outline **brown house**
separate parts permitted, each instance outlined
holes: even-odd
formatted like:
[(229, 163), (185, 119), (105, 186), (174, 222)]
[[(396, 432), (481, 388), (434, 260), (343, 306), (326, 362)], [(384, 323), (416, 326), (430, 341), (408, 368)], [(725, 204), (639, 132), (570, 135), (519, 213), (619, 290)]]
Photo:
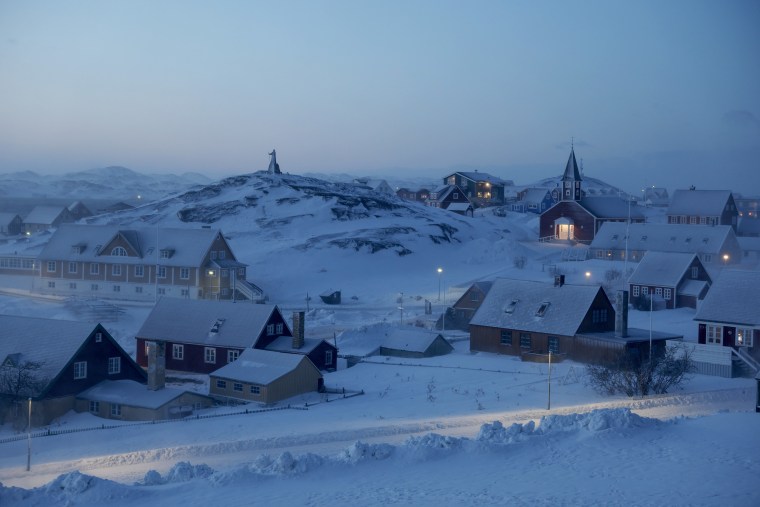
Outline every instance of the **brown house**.
[[(601, 287), (588, 285), (565, 285), (562, 276), (558, 276), (553, 285), (535, 281), (497, 279), (470, 323), (470, 350), (521, 356), (525, 361), (550, 353), (584, 362), (603, 362), (611, 359), (614, 354), (626, 352), (642, 357), (648, 354), (649, 332), (627, 328), (627, 292), (625, 302), (619, 306), (623, 309), (616, 329), (616, 312)], [(655, 350), (663, 350), (666, 339), (676, 339), (681, 337), (654, 332), (653, 337)]]
[[(492, 285), (493, 281), (483, 281), (473, 283), (457, 301), (452, 306), (446, 313), (445, 329), (469, 330), (470, 321), (488, 293)], [(438, 323), (437, 328), (442, 327)]]
[(609, 196), (599, 197), (586, 197), (582, 190), (582, 180), (573, 149), (571, 151), (562, 180), (562, 191), (561, 200), (540, 215), (540, 226), (539, 239), (544, 240), (571, 240), (589, 244), (604, 222), (620, 222), (643, 223), (646, 219), (636, 208), (631, 201)]
[(259, 301), (265, 299), (262, 290), (246, 280), (246, 265), (237, 261), (221, 231), (208, 228), (196, 229), (148, 228), (125, 229), (118, 226), (64, 224), (56, 230), (38, 257), (40, 267), (38, 291), (46, 294), (153, 301), (161, 296), (192, 299), (244, 299)]
[(32, 425), (45, 425), (75, 407), (75, 399), (77, 395), (105, 380), (130, 380), (145, 384), (146, 376), (143, 371), (100, 324), (94, 326), (90, 323), (0, 315), (0, 368), (4, 376), (26, 370), (31, 376), (31, 380), (5, 386), (0, 396), (6, 411), (5, 415), (12, 418), (27, 409), (27, 398), (32, 397)]
[(689, 190), (676, 190), (672, 198), (667, 214), (669, 224), (710, 225), (730, 225), (736, 232), (739, 213), (731, 191), (725, 190), (697, 190), (693, 188)]
[(237, 360), (211, 373), (210, 378), (209, 394), (215, 397), (230, 398), (267, 404), (275, 403), (299, 395), (323, 390), (323, 378), (316, 366), (304, 355), (280, 353), (263, 350), (246, 349)]
[(649, 251), (641, 260), (632, 274), (628, 281), (632, 304), (648, 310), (651, 303), (654, 307), (655, 302), (667, 309), (684, 307), (697, 308), (697, 303), (704, 298), (711, 284), (712, 280), (696, 254), (689, 253), (657, 252)]

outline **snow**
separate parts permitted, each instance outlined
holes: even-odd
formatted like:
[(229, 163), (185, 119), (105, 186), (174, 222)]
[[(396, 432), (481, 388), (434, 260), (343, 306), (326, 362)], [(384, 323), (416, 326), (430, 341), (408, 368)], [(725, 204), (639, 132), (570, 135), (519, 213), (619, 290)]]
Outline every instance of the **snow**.
[[(374, 356), (324, 375), (330, 393), (313, 393), (288, 400), (263, 413), (254, 405), (209, 408), (200, 414), (214, 416), (159, 424), (120, 424), (85, 413), (68, 413), (49, 427), (54, 430), (91, 429), (31, 439), (31, 472), (26, 472), (27, 440), (0, 443), (0, 506), (97, 505), (343, 505), (760, 505), (760, 439), (754, 379), (692, 375), (682, 388), (665, 395), (635, 398), (601, 396), (586, 384), (583, 365), (568, 360), (552, 365), (550, 384), (548, 364), (524, 363), (513, 357), (470, 352), (466, 332), (445, 331), (455, 350), (449, 355), (421, 359)], [(413, 325), (430, 330), (445, 304), (451, 304), (474, 282), (500, 277), (552, 283), (554, 270), (562, 271), (568, 284), (600, 285), (610, 269), (622, 270), (624, 263), (597, 260), (562, 262), (562, 246), (537, 244), (537, 217), (511, 214), (504, 218), (480, 211), (470, 219), (410, 204), (387, 210), (361, 204), (367, 217), (343, 220), (329, 210), (336, 202), (297, 194), (280, 184), (261, 192), (244, 183), (221, 187), (193, 204), (210, 209), (256, 193), (259, 205), (220, 215), (213, 226), (223, 231), (238, 259), (249, 264), (249, 275), (285, 313), (307, 307), (306, 336), (336, 342), (341, 354), (363, 356), (375, 351), (390, 330)], [(6, 314), (76, 320), (91, 317), (55, 298), (32, 297), (21, 282), (0, 276), (0, 309)], [(697, 326), (692, 308), (653, 312), (629, 311), (629, 326), (671, 333), (696, 343)], [(103, 325), (128, 352), (134, 354), (134, 337), (151, 309), (150, 305), (118, 303), (125, 313)], [(118, 214), (120, 220), (139, 222), (146, 211), (163, 227), (190, 227), (177, 217), (187, 202), (174, 198), (154, 208)], [(342, 248), (327, 238), (380, 238), (378, 231), (385, 231), (383, 238), (413, 252), (400, 256), (395, 249)], [(316, 295), (333, 286), (342, 288), (343, 305), (323, 305)], [(448, 241), (432, 241), (433, 230), (442, 235), (438, 224), (455, 228)], [(8, 424), (0, 429), (0, 438), (18, 435)], [(433, 315), (425, 315), (425, 300), (433, 304)], [(527, 260), (522, 269), (514, 259), (524, 256)], [(173, 387), (189, 387), (171, 379)]]

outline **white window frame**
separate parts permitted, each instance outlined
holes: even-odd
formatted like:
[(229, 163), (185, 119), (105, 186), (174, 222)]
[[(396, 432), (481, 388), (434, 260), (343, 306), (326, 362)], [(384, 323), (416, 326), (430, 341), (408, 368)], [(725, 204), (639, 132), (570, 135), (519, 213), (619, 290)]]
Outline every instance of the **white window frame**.
[(108, 374), (113, 375), (121, 373), (121, 357), (117, 356), (113, 357), (108, 357)]
[(184, 280), (188, 280), (190, 276), (190, 269), (187, 267), (181, 267), (180, 270), (180, 279)]
[(165, 266), (159, 266), (157, 269), (158, 277), (159, 279), (163, 279), (167, 278), (167, 271)]
[(753, 347), (753, 338), (754, 330), (751, 328), (736, 328), (736, 345), (744, 347)]
[(283, 324), (281, 323), (277, 323), (276, 325), (275, 334), (280, 335), (282, 335), (283, 331)]
[(127, 252), (125, 248), (121, 246), (115, 246), (111, 251), (111, 256), (128, 256)]
[(656, 287), (655, 290), (655, 295), (661, 297), (662, 297), (662, 295), (663, 291), (661, 287)]
[(48, 261), (47, 264), (47, 271), (50, 272), (55, 272), (56, 270), (56, 262), (54, 261)]
[(113, 417), (121, 417), (121, 404), (116, 403), (112, 403), (110, 406), (110, 415)]
[(205, 347), (204, 350), (204, 362), (208, 364), (215, 364), (216, 362), (216, 348), (212, 347)]
[(640, 287), (637, 285), (633, 285), (632, 288), (632, 294), (634, 297), (638, 297), (640, 293)]
[(111, 272), (112, 276), (121, 276), (122, 272), (121, 265), (119, 264), (113, 264), (112, 267)]
[(89, 269), (90, 276), (91, 275), (99, 275), (99, 264), (95, 263), (91, 263)]
[(172, 347), (172, 359), (177, 360), (184, 360), (184, 345), (182, 344), (173, 344)]
[(238, 359), (240, 352), (239, 350), (228, 350), (227, 353), (227, 363), (231, 363)]
[(266, 332), (267, 336), (271, 336), (274, 335), (274, 331), (275, 327), (274, 324), (267, 324), (266, 328)]
[(331, 350), (326, 350), (325, 353), (325, 365), (332, 365), (333, 361), (333, 351)]
[(121, 285), (114, 285), (113, 287), (113, 291), (116, 292), (120, 292), (121, 287), (119, 286)]
[(68, 264), (68, 273), (73, 274), (77, 273), (78, 269), (77, 262), (71, 261)]
[(706, 324), (706, 343), (716, 345), (722, 345), (722, 338), (723, 326), (719, 325)]
[(698, 279), (699, 275), (699, 270), (698, 266), (692, 266), (691, 269), (691, 278), (694, 279)]
[(87, 378), (87, 362), (85, 361), (74, 362), (74, 379), (83, 379)]
[(91, 413), (98, 414), (99, 412), (99, 401), (90, 400), (89, 405), (89, 412)]
[(669, 288), (665, 288), (664, 291), (664, 299), (669, 301), (672, 297), (672, 290)]
[(144, 266), (142, 265), (136, 265), (134, 268), (134, 276), (140, 278), (144, 277)]

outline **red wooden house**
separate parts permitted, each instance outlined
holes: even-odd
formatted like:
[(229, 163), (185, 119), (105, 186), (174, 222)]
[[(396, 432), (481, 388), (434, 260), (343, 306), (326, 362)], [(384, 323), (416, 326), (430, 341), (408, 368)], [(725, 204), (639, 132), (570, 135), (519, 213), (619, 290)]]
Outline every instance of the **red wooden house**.
[(673, 196), (667, 214), (669, 224), (710, 225), (729, 225), (736, 231), (739, 213), (731, 191), (725, 190), (697, 190), (693, 189), (687, 190), (676, 190)]
[(649, 308), (650, 297), (655, 297), (650, 303), (664, 304), (665, 309), (672, 309), (682, 307), (697, 308), (697, 303), (705, 297), (712, 282), (711, 278), (695, 253), (656, 252), (651, 250), (645, 254), (628, 281), (632, 303), (636, 306), (644, 305), (644, 309)]

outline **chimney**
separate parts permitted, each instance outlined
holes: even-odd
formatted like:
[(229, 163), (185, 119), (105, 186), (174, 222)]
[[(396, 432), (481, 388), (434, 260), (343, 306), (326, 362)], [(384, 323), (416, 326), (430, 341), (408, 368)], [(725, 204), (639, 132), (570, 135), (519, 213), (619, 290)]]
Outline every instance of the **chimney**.
[(619, 290), (616, 294), (615, 332), (615, 336), (618, 337), (624, 338), (628, 336), (628, 315), (629, 295), (627, 290)]
[(148, 389), (154, 391), (165, 388), (165, 378), (166, 374), (165, 361), (165, 353), (166, 343), (162, 341), (156, 341), (154, 342), (147, 342), (148, 350)]
[(565, 275), (555, 275), (554, 280), (554, 286), (556, 287), (560, 287), (564, 285), (565, 281)]
[(306, 312), (302, 311), (293, 312), (292, 318), (293, 320), (292, 332), (293, 330), (292, 343), (292, 348), (296, 349), (300, 349), (304, 344), (304, 331), (305, 313)]

